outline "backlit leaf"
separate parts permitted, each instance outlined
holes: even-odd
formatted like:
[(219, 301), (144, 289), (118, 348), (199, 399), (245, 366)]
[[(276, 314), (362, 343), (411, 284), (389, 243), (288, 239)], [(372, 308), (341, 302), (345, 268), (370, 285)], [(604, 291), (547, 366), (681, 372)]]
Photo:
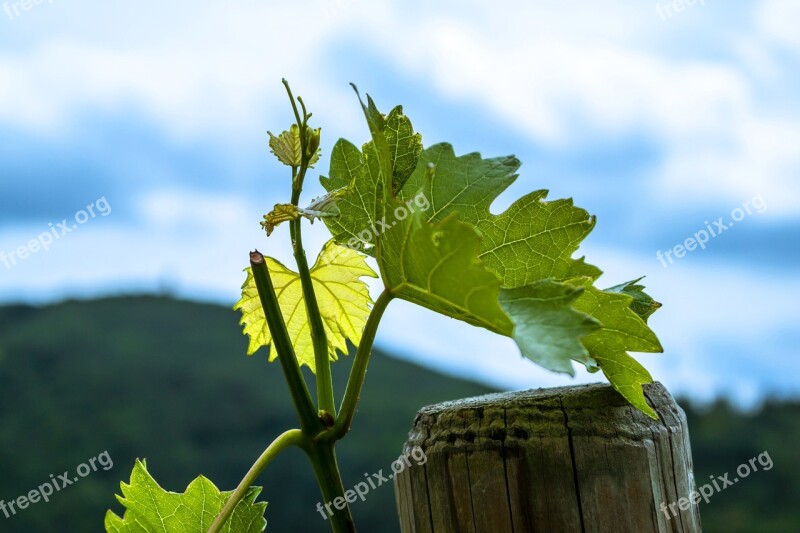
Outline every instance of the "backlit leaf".
[[(550, 370), (572, 373), (571, 360), (578, 361), (594, 372), (600, 367), (616, 389), (643, 411), (652, 414), (644, 399), (641, 385), (653, 379), (627, 352), (658, 352), (662, 348), (645, 321), (660, 305), (643, 291), (637, 280), (602, 291), (592, 286), (603, 271), (573, 255), (595, 224), (595, 218), (568, 199), (547, 201), (547, 190), (536, 190), (513, 202), (507, 210), (496, 214), (489, 210), (496, 199), (517, 179), (520, 162), (513, 155), (486, 159), (475, 153), (457, 156), (450, 144), (442, 143), (424, 149), (416, 159), (417, 136), (408, 120), (396, 108), (387, 116), (381, 114), (370, 97), (362, 106), (373, 138), (360, 150), (344, 139), (338, 142), (332, 155), (330, 177), (321, 180), (327, 190), (343, 189), (340, 216), (325, 221), (337, 242), (377, 255), (385, 284), (398, 296), (449, 316), (514, 337), (523, 354)], [(419, 159), (408, 179), (392, 181), (391, 195), (386, 195), (388, 175), (406, 174), (407, 161), (397, 155), (403, 145), (409, 161)], [(426, 207), (401, 221), (394, 210), (421, 196)], [(404, 127), (389, 127), (393, 120)], [(497, 283), (485, 274), (494, 274)]]
[[(375, 272), (366, 264), (364, 256), (353, 250), (336, 245), (333, 241), (328, 241), (310, 272), (328, 341), (329, 356), (336, 361), (337, 352), (347, 353), (347, 340), (358, 346), (372, 302), (366, 283), (360, 279), (365, 276), (376, 277)], [(315, 371), (314, 349), (299, 275), (272, 258), (267, 258), (266, 262), (298, 361)], [(250, 339), (248, 354), (252, 354), (262, 347), (270, 346), (269, 361), (275, 360), (278, 354), (272, 341), (251, 269), (247, 268), (247, 280), (242, 287), (242, 297), (233, 308), (242, 312), (241, 323)]]
[(633, 405), (655, 419), (655, 413), (647, 403), (641, 385), (654, 381), (648, 371), (639, 363), (629, 355), (628, 351), (641, 352), (659, 352), (664, 351), (657, 338), (644, 321), (631, 307), (634, 302), (634, 298), (626, 294), (602, 291), (588, 285), (579, 299), (574, 304), (575, 308), (599, 320), (602, 324), (603, 328), (585, 337), (583, 342), (613, 387), (617, 390)]
[[(201, 476), (192, 481), (183, 494), (164, 491), (148, 472), (144, 461), (137, 460), (128, 483), (121, 483), (122, 496), (117, 496), (118, 501), (125, 507), (125, 514), (121, 517), (108, 510), (104, 522), (107, 533), (206, 533), (233, 492), (220, 492), (210, 480)], [(236, 506), (231, 516), (221, 528), (223, 533), (258, 533), (264, 531), (266, 524), (264, 513), (268, 503), (254, 503), (261, 491), (261, 487), (251, 487), (245, 496)]]
[(501, 289), (499, 279), (478, 258), (480, 238), (474, 228), (460, 221), (455, 213), (437, 224), (428, 223), (419, 211), (394, 225), (380, 238), (377, 257), (385, 286), (393, 295), (451, 317), (514, 338), (522, 354), (546, 368), (555, 371), (574, 373), (570, 360), (578, 360), (587, 364), (591, 361), (580, 339), (600, 327), (596, 321), (570, 306), (584, 289), (548, 280), (543, 280), (528, 286), (511, 289)]

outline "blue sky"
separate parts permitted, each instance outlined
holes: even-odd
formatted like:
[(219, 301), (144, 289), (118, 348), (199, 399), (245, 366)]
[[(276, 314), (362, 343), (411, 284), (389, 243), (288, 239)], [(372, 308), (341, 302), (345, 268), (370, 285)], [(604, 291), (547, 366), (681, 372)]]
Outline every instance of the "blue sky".
[[(188, 2), (118, 4), (45, 0), (27, 10), (6, 1), (0, 14), (0, 252), (9, 253), (103, 198), (110, 207), (37, 252), (15, 264), (0, 262), (0, 301), (48, 302), (66, 297), (169, 288), (181, 296), (230, 304), (236, 299), (248, 250), (257, 247), (288, 262), (286, 237), (281, 232), (267, 241), (257, 223), (274, 203), (287, 200), (287, 177), (266, 149), (266, 130), (281, 131), (292, 120), (279, 79), (287, 77), (313, 110), (326, 154), (338, 137), (364, 142), (368, 135), (349, 81), (371, 94), (384, 111), (401, 102), (427, 144), (449, 140), (460, 154), (479, 150), (485, 157), (514, 153), (524, 162), (519, 180), (492, 207), (497, 213), (530, 189), (550, 188), (550, 198), (569, 197), (599, 218), (597, 227), (580, 251), (606, 271), (601, 283), (611, 285), (640, 276), (665, 307), (651, 319), (665, 346), (665, 354), (638, 357), (672, 391), (706, 401), (721, 393), (749, 406), (766, 396), (800, 394), (797, 313), (800, 207), (800, 38), (796, 29), (800, 4), (788, 0), (730, 5), (708, 0), (675, 11), (670, 2), (614, 1), (554, 2), (347, 1), (247, 2), (223, 5)], [(511, 389), (571, 383), (521, 360), (512, 342), (400, 302), (392, 304), (377, 340), (383, 346), (447, 371)], [(706, 245), (664, 267), (657, 257), (722, 217), (726, 226), (738, 207), (745, 216)], [(310, 251), (328, 239), (322, 226), (315, 225), (306, 240)], [(323, 189), (312, 179), (309, 198)], [(577, 382), (597, 379), (581, 373)], [(327, 157), (316, 168), (325, 174)]]

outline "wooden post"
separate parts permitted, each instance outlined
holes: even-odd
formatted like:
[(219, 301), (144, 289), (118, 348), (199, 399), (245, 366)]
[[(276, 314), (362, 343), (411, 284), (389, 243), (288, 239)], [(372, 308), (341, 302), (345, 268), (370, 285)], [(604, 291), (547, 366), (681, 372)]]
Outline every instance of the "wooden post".
[(406, 468), (393, 479), (402, 533), (621, 532), (701, 532), (698, 505), (683, 500), (683, 510), (677, 505), (681, 498), (690, 499), (695, 488), (687, 424), (684, 413), (660, 382), (645, 386), (645, 394), (660, 420), (653, 420), (628, 405), (626, 401), (608, 385), (600, 384), (497, 394), (428, 406), (419, 411), (405, 447), (405, 454), (418, 446), (424, 451), (428, 461)]

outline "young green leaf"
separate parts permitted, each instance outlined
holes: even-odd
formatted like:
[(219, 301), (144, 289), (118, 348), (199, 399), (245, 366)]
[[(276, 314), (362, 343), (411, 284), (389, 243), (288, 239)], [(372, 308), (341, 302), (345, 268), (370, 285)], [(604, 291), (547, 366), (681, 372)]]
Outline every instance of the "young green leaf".
[[(634, 406), (655, 419), (655, 413), (647, 403), (642, 388), (643, 384), (652, 382), (652, 378), (645, 368), (627, 353), (629, 351), (654, 353), (663, 351), (659, 341), (641, 317), (632, 310), (633, 297), (626, 294), (603, 291), (591, 286), (586, 286), (583, 293), (574, 304), (575, 308), (599, 320), (602, 324), (603, 328), (585, 337), (583, 342), (590, 354), (597, 362), (611, 384)], [(588, 279), (578, 283), (589, 284)]]
[(270, 150), (282, 164), (289, 166), (299, 167), (301, 163), (302, 152), (300, 140), (299, 127), (294, 123), (289, 130), (283, 132), (277, 136), (273, 135), (272, 132), (268, 132)]
[[(329, 353), (332, 360), (337, 360), (337, 351), (346, 354), (348, 338), (355, 346), (359, 344), (372, 302), (366, 284), (360, 279), (365, 276), (378, 277), (366, 263), (364, 256), (353, 250), (336, 245), (333, 241), (328, 241), (310, 272), (327, 336)], [(290, 337), (299, 363), (308, 365), (315, 372), (314, 348), (311, 338), (306, 308), (299, 275), (272, 258), (267, 258), (267, 264)], [(252, 273), (248, 267), (246, 280), (242, 288), (242, 297), (233, 308), (242, 312), (241, 323), (250, 339), (248, 355), (255, 353), (259, 348), (270, 346), (269, 360), (273, 362), (277, 357)]]
[(646, 322), (649, 317), (658, 309), (663, 305), (659, 302), (655, 301), (650, 295), (644, 292), (644, 286), (637, 283), (643, 278), (638, 279), (625, 283), (606, 289), (607, 292), (615, 292), (629, 295), (634, 299), (630, 307)]
[(271, 235), (276, 227), (284, 222), (295, 220), (301, 216), (299, 208), (293, 204), (275, 204), (275, 205), (272, 211), (264, 216), (261, 225), (263, 229), (265, 229), (267, 236)]
[(320, 218), (335, 217), (340, 215), (340, 211), (338, 205), (339, 200), (345, 193), (345, 189), (336, 189), (320, 197), (313, 199), (311, 203), (305, 208), (299, 210), (301, 214), (307, 218), (313, 223), (315, 218)]
[[(285, 165), (295, 167), (299, 167), (302, 162), (302, 152), (300, 134), (300, 129), (297, 124), (293, 124), (288, 131), (283, 131), (280, 135), (276, 136), (268, 131), (270, 151), (276, 156), (279, 161)], [(306, 141), (310, 145), (309, 160), (309, 166), (313, 166), (318, 160), (320, 156), (319, 148), (319, 129), (315, 129), (307, 128)]]
[[(206, 533), (232, 492), (220, 492), (212, 482), (203, 476), (196, 478), (182, 494), (164, 491), (148, 472), (144, 461), (137, 460), (132, 472), (129, 484), (121, 483), (122, 496), (117, 496), (118, 501), (127, 509), (121, 518), (109, 510), (105, 518), (105, 529), (109, 533)], [(226, 533), (257, 533), (265, 530), (266, 524), (264, 513), (267, 506), (266, 502), (254, 503), (261, 491), (261, 487), (251, 487), (247, 494), (236, 506), (231, 516), (221, 530)]]
[[(338, 217), (326, 219), (325, 223), (338, 243), (374, 255), (376, 242), (374, 228), (380, 228), (386, 209), (385, 202), (384, 171), (392, 175), (391, 191), (396, 193), (409, 178), (416, 167), (422, 147), (421, 136), (414, 133), (410, 120), (404, 115), (401, 106), (397, 106), (385, 117), (378, 112), (370, 98), (366, 111), (375, 127), (372, 137), (378, 136), (380, 145), (384, 146), (382, 151), (377, 150), (375, 141), (370, 141), (363, 146), (363, 152), (347, 140), (340, 139), (332, 150), (329, 177), (321, 177), (320, 181), (327, 191), (343, 190), (336, 203), (340, 212)], [(380, 153), (384, 153), (385, 163), (380, 163)]]
[(335, 217), (339, 215), (339, 211), (336, 204), (340, 191), (334, 191), (312, 201), (312, 204), (305, 208), (300, 208), (293, 204), (275, 204), (273, 210), (264, 216), (260, 226), (266, 230), (267, 236), (270, 236), (276, 227), (284, 222), (288, 222), (303, 217), (307, 219), (313, 224), (314, 220), (329, 217)]

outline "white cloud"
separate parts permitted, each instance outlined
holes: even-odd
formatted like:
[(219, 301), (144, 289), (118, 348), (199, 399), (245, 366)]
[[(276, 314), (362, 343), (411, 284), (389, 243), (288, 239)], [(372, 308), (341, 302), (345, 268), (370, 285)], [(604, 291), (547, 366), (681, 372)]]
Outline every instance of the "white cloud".
[[(428, 84), (445, 99), (473, 103), (505, 122), (535, 143), (561, 147), (588, 145), (600, 136), (634, 137), (646, 135), (662, 145), (664, 161), (651, 177), (667, 202), (690, 198), (703, 202), (726, 197), (734, 201), (756, 190), (773, 197), (771, 216), (796, 216), (800, 193), (794, 177), (800, 165), (791, 148), (800, 136), (800, 109), (770, 110), (770, 102), (783, 84), (771, 84), (766, 93), (760, 75), (770, 80), (787, 67), (767, 44), (774, 41), (797, 47), (793, 23), (797, 2), (764, 2), (755, 21), (729, 27), (717, 26), (710, 4), (663, 24), (652, 6), (590, 1), (579, 3), (443, 2), (420, 13), (421, 2), (350, 2), (333, 10), (328, 3), (244, 3), (204, 6), (182, 3), (158, 10), (159, 27), (171, 27), (171, 32), (148, 32), (152, 11), (113, 20), (109, 11), (95, 11), (104, 38), (68, 31), (82, 16), (74, 9), (53, 36), (43, 35), (24, 51), (0, 53), (0, 100), (14, 104), (0, 107), (0, 122), (41, 131), (61, 131), (86, 112), (139, 112), (177, 139), (209, 138), (235, 146), (237, 139), (251, 138), (289, 115), (279, 79), (287, 75), (315, 107), (317, 119), (348, 135), (362, 125), (348, 87), (330, 82), (330, 69), (348, 69), (348, 58), (331, 55), (342, 41), (368, 50), (405, 75)], [(729, 58), (702, 54), (683, 43), (681, 23), (700, 19), (702, 29), (730, 48)], [(49, 9), (34, 13), (30, 17), (57, 12)]]
[(756, 15), (757, 21), (765, 37), (786, 46), (796, 53), (800, 53), (800, 34), (797, 23), (800, 18), (800, 3), (793, 0), (765, 0), (760, 2)]
[(43, 34), (35, 45), (13, 53), (9, 48), (0, 53), (0, 100), (14, 104), (0, 107), (0, 123), (44, 133), (64, 134), (88, 113), (112, 114), (120, 112), (140, 113), (177, 139), (211, 138), (224, 141), (230, 137), (264, 132), (264, 126), (290, 114), (280, 78), (287, 77), (311, 101), (324, 102), (325, 111), (316, 113), (335, 123), (341, 106), (337, 100), (353, 101), (348, 87), (329, 87), (317, 83), (319, 71), (324, 71), (324, 49), (346, 27), (299, 4), (278, 3), (270, 5), (251, 2), (246, 4), (165, 6), (158, 13), (159, 18), (173, 21), (169, 32), (146, 32), (152, 13), (144, 9), (134, 19), (97, 20), (106, 32), (117, 28), (125, 38), (99, 37), (70, 31), (70, 22), (90, 13), (71, 12), (62, 31), (52, 37)]
[[(658, 142), (664, 153), (663, 163), (652, 176), (660, 197), (667, 201), (706, 203), (726, 198), (732, 202), (759, 192), (772, 198), (771, 216), (797, 217), (800, 192), (796, 178), (800, 163), (795, 147), (800, 136), (800, 108), (773, 110), (771, 100), (786, 97), (778, 85), (768, 86), (778, 70), (790, 68), (764, 46), (767, 37), (755, 27), (715, 28), (710, 19), (702, 27), (731, 45), (731, 54), (743, 61), (673, 51), (681, 48), (679, 28), (634, 10), (624, 15), (638, 30), (626, 30), (596, 22), (588, 35), (581, 35), (570, 12), (581, 11), (581, 20), (607, 20), (610, 11), (619, 16), (607, 3), (590, 2), (579, 7), (572, 4), (525, 10), (486, 8), (476, 17), (456, 19), (445, 13), (428, 16), (413, 25), (413, 36), (397, 47), (390, 33), (375, 30), (369, 37), (386, 57), (392, 57), (408, 74), (428, 80), (448, 99), (473, 103), (503, 119), (534, 142), (560, 148), (591, 144), (599, 137), (648, 137)], [(753, 68), (754, 58), (769, 58), (758, 68)], [(504, 13), (502, 27), (493, 13)], [(699, 14), (711, 16), (710, 9)]]
[(180, 229), (187, 226), (194, 228), (205, 228), (209, 226), (240, 230), (256, 220), (252, 215), (258, 211), (240, 196), (234, 195), (223, 195), (204, 193), (191, 190), (165, 189), (167, 190), (148, 191), (138, 201), (138, 213), (148, 227), (157, 231)]

